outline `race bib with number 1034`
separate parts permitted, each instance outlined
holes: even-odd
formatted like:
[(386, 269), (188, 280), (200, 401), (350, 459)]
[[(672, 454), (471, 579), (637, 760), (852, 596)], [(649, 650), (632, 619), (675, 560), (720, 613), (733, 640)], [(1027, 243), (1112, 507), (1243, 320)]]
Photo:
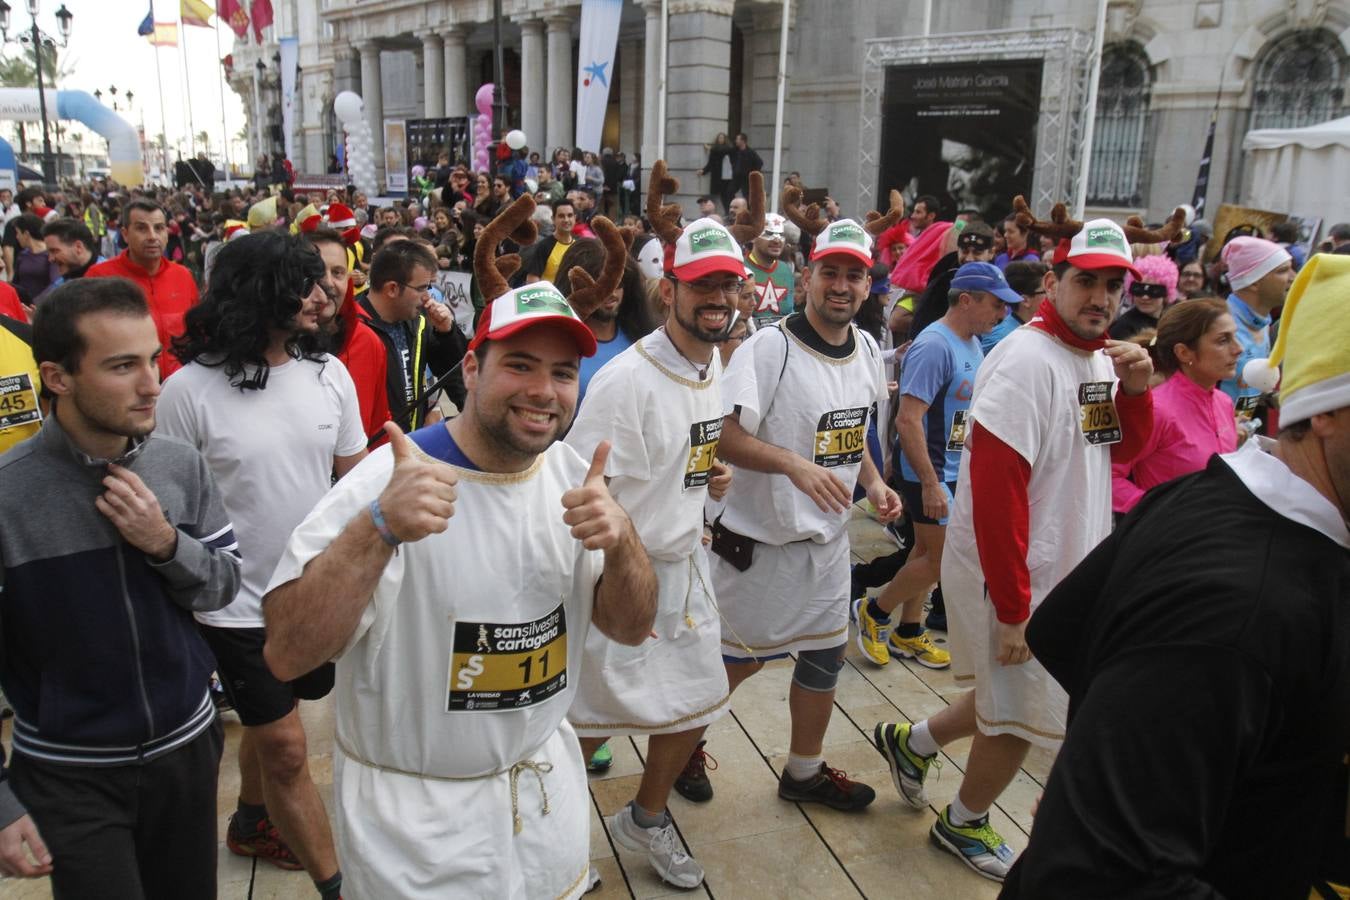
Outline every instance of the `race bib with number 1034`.
[(869, 407), (857, 407), (827, 412), (820, 418), (816, 432), (813, 457), (815, 464), (827, 468), (850, 466), (861, 463), (866, 443), (866, 432)]
[(447, 707), (447, 712), (516, 710), (539, 703), (562, 691), (567, 686), (567, 638), (564, 606), (560, 603), (554, 610), (531, 622), (501, 623), (457, 620), (454, 627)]

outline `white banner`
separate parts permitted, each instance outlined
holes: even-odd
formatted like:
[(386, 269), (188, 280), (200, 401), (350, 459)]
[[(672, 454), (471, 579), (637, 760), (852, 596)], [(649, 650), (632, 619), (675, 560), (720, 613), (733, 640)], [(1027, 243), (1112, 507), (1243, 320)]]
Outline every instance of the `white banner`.
[(598, 153), (601, 149), (602, 133), (607, 110), (610, 86), (614, 73), (614, 62), (623, 0), (582, 0), (578, 65), (576, 116), (576, 147)]
[(406, 122), (402, 119), (385, 119), (383, 123), (384, 131), (384, 150), (386, 174), (386, 191), (392, 194), (406, 194), (408, 189), (408, 176)]
[(302, 161), (295, 159), (293, 135), (297, 95), (296, 87), (298, 64), (298, 39), (293, 37), (279, 39), (281, 94), (282, 92), (282, 120), (284, 151), (286, 158), (291, 160), (297, 169), (302, 168)]
[(437, 274), (436, 281), (444, 296), (444, 301), (453, 313), (457, 325), (466, 337), (472, 339), (474, 332), (474, 322), (475, 310), (471, 295), (471, 285), (472, 273), (466, 272), (440, 270)]

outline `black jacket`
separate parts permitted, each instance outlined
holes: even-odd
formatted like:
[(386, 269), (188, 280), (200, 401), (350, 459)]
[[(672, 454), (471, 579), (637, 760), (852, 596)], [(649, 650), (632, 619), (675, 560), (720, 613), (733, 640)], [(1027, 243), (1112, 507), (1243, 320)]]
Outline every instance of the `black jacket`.
[[(368, 327), (382, 340), (387, 353), (386, 386), (391, 419), (406, 433), (421, 427), (432, 407), (425, 372), (429, 368), (435, 381), (445, 376), (460, 363), (467, 351), (468, 340), (456, 326), (444, 333), (435, 332), (424, 312), (419, 312), (417, 319), (408, 322), (388, 323), (379, 318), (367, 294), (357, 304), (360, 311), (360, 323), (355, 327)], [(444, 387), (451, 400), (462, 410), (466, 393), (461, 373), (457, 370)], [(408, 340), (410, 358), (405, 361), (391, 334), (393, 328), (402, 329)], [(411, 367), (413, 402), (409, 403), (405, 388), (405, 373)]]

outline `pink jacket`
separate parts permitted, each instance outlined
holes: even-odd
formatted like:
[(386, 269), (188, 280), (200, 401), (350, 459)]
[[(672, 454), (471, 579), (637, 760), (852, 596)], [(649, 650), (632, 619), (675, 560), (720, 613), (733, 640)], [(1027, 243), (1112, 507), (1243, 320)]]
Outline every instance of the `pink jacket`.
[(1154, 424), (1152, 435), (1139, 455), (1129, 465), (1113, 464), (1113, 510), (1123, 514), (1134, 507), (1148, 489), (1169, 480), (1204, 469), (1211, 454), (1231, 452), (1236, 449), (1237, 437), (1233, 402), (1223, 390), (1204, 390), (1180, 370), (1153, 390)]

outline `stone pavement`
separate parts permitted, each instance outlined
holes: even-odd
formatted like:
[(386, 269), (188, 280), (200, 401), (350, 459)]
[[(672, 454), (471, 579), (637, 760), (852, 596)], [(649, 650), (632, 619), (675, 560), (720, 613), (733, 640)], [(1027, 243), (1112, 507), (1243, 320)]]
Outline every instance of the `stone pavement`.
[[(878, 799), (865, 812), (849, 814), (777, 799), (776, 781), (787, 756), (789, 733), (787, 702), (792, 663), (788, 660), (772, 663), (737, 689), (729, 713), (707, 730), (708, 750), (718, 765), (710, 774), (717, 795), (709, 804), (692, 804), (675, 794), (670, 812), (685, 845), (706, 869), (706, 885), (692, 892), (675, 890), (658, 880), (643, 857), (615, 847), (600, 817), (612, 815), (634, 795), (640, 776), (646, 738), (613, 740), (614, 766), (602, 776), (592, 776), (591, 854), (604, 882), (593, 898), (653, 898), (670, 896), (842, 898), (904, 896), (910, 900), (972, 900), (997, 896), (997, 885), (978, 876), (929, 843), (928, 832), (937, 809), (948, 802), (958, 787), (970, 741), (950, 746), (942, 756), (943, 769), (928, 786), (933, 809), (915, 812), (896, 795), (884, 760), (869, 740), (876, 721), (919, 720), (936, 712), (959, 693), (950, 675), (898, 660), (881, 669), (870, 665), (851, 645), (824, 746), (828, 763), (877, 788)], [(219, 792), (219, 876), (221, 900), (248, 898), (252, 865), (226, 851), (223, 841), (227, 819), (237, 800), (238, 770), (234, 755), (241, 730), (236, 718), (228, 714)], [(1034, 749), (1024, 769), (991, 814), (993, 824), (1017, 850), (1025, 845), (1032, 805), (1049, 771), (1052, 757)], [(326, 802), (331, 802), (332, 710), (327, 700), (303, 704), (302, 714), (310, 737), (310, 767)], [(256, 900), (306, 900), (316, 896), (305, 873), (283, 872), (260, 862), (251, 893)], [(895, 550), (880, 528), (856, 509), (850, 528), (856, 560), (865, 560)], [(47, 883), (0, 880), (0, 900), (50, 898)]]

